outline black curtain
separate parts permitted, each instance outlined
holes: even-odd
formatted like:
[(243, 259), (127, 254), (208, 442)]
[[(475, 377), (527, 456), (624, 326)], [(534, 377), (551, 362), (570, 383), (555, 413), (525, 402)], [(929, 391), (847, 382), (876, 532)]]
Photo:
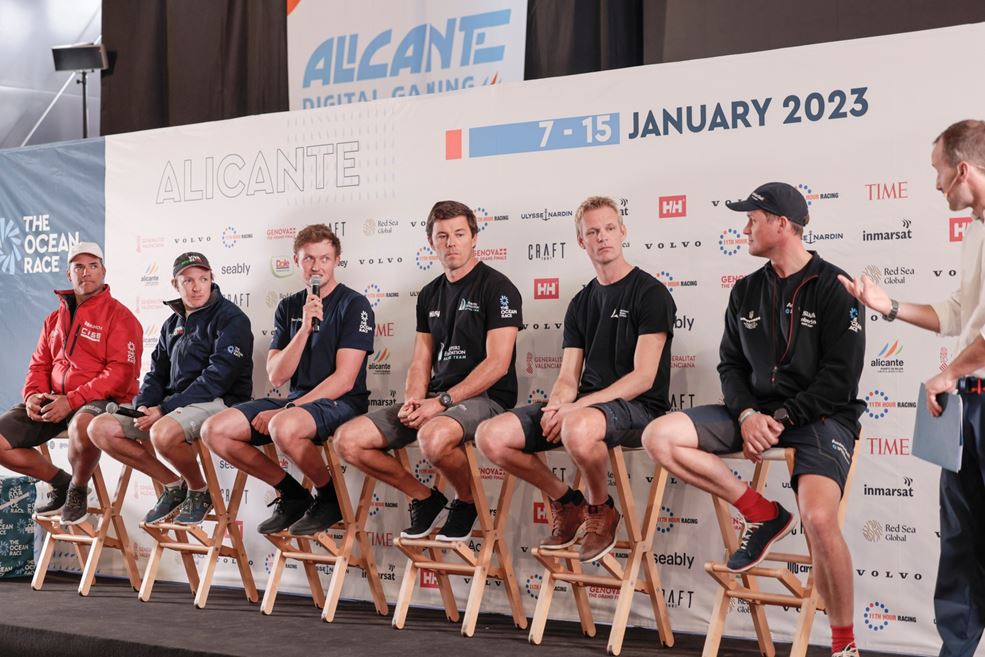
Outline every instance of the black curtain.
[(261, 0), (103, 0), (103, 40), (110, 55), (110, 70), (103, 72), (101, 94), (101, 122), (103, 135), (288, 110), (286, 8), (284, 1)]

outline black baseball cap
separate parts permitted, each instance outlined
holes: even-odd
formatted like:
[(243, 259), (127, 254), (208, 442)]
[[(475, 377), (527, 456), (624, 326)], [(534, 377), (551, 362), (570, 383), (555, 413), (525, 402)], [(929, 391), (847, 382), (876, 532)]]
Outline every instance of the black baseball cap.
[(733, 211), (746, 212), (759, 209), (775, 215), (784, 216), (789, 220), (801, 226), (806, 226), (808, 215), (808, 207), (804, 196), (795, 188), (787, 183), (777, 182), (770, 182), (760, 186), (753, 191), (746, 200), (735, 202), (726, 201), (726, 206)]
[(190, 267), (198, 267), (209, 270), (212, 269), (207, 259), (203, 254), (196, 252), (184, 252), (175, 259), (173, 267), (173, 277), (177, 277), (181, 272)]

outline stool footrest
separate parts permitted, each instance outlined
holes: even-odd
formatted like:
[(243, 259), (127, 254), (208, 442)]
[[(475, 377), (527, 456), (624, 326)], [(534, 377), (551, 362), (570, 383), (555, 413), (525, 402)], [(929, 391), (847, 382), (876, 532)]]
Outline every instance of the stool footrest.
[(437, 572), (443, 572), (462, 575), (471, 575), (475, 573), (476, 567), (466, 564), (453, 563), (433, 561), (417, 561), (414, 565), (418, 568), (433, 570)]
[(565, 549), (545, 549), (541, 547), (535, 547), (531, 549), (531, 554), (536, 557), (545, 558), (570, 559), (579, 560), (579, 553), (577, 550)]
[(183, 552), (189, 552), (201, 554), (206, 554), (210, 548), (206, 546), (198, 544), (185, 542), (166, 542), (162, 541), (158, 544), (165, 549), (170, 549)]
[(396, 538), (393, 543), (399, 547), (440, 549), (443, 550), (454, 550), (458, 544), (464, 544), (464, 541), (440, 541), (436, 539), (414, 539)]
[[(553, 578), (559, 581), (580, 585), (596, 586), (606, 588), (611, 588), (616, 589), (621, 588), (624, 582), (620, 579), (614, 577), (601, 575), (590, 575), (582, 573), (559, 572), (553, 574)], [(646, 590), (637, 582), (634, 589), (641, 591)]]
[(52, 540), (59, 541), (82, 544), (92, 544), (95, 539), (91, 536), (79, 534), (57, 533), (52, 532), (51, 535)]
[(281, 556), (284, 558), (305, 562), (310, 562), (333, 565), (343, 557), (329, 554), (321, 554), (303, 551), (282, 551)]
[(735, 589), (727, 590), (725, 593), (728, 597), (743, 600), (750, 603), (768, 604), (780, 606), (799, 607), (804, 603), (805, 597), (758, 591), (753, 591), (744, 587)]

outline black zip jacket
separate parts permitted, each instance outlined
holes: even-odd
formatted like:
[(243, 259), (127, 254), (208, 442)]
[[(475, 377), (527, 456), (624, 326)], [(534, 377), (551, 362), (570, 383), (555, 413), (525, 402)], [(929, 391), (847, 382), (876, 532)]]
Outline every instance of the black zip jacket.
[(160, 337), (151, 357), (151, 364), (133, 406), (160, 406), (163, 414), (191, 404), (208, 402), (220, 397), (228, 406), (249, 400), (252, 396), (253, 336), (249, 319), (241, 309), (221, 295), (218, 285), (213, 283), (209, 301), (203, 307), (188, 315), (180, 298), (165, 302), (174, 312), (162, 326)]
[[(739, 281), (733, 288), (725, 318), (725, 329), (721, 343), (719, 371), (725, 404), (735, 418), (747, 407), (771, 414), (781, 406), (786, 408), (795, 425), (805, 425), (828, 417), (860, 434), (859, 418), (866, 408), (865, 402), (858, 398), (858, 383), (864, 364), (864, 308), (836, 279), (844, 272), (811, 251), (812, 258), (805, 267), (804, 276), (793, 296), (791, 314), (784, 313), (781, 282), (770, 263)], [(785, 345), (780, 322), (787, 322), (789, 339)]]

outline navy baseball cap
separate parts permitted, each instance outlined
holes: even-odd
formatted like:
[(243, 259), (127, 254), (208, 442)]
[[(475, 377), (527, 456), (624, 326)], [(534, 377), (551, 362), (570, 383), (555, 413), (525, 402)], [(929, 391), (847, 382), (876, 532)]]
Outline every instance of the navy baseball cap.
[(746, 212), (759, 209), (775, 215), (784, 216), (791, 221), (801, 226), (805, 226), (808, 218), (808, 207), (804, 196), (795, 188), (788, 184), (780, 182), (771, 182), (762, 185), (752, 192), (746, 200), (735, 202), (726, 201), (726, 206), (733, 211)]
[(180, 255), (175, 259), (173, 267), (173, 277), (176, 278), (181, 272), (190, 267), (199, 267), (211, 271), (211, 267), (208, 260), (203, 254), (196, 252), (187, 252)]

